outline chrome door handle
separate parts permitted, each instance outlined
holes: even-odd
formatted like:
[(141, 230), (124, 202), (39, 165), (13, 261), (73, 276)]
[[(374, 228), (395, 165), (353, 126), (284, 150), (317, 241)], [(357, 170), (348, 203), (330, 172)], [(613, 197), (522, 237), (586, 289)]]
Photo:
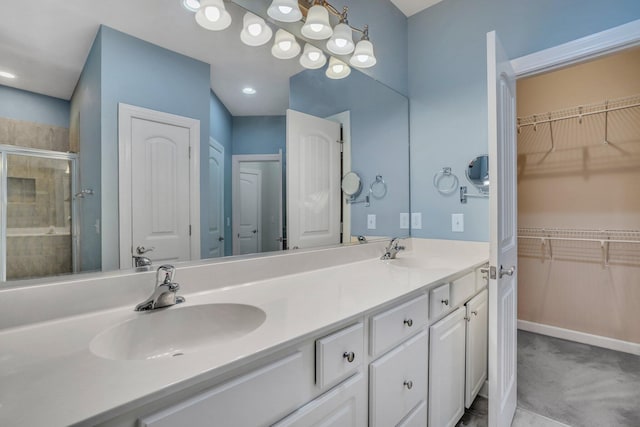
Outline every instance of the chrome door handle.
[(224, 237), (220, 237), (219, 236), (218, 241), (223, 241), (224, 239)]
[(499, 274), (499, 278), (502, 278), (504, 275), (513, 276), (514, 272), (515, 272), (516, 268), (515, 266), (511, 266), (510, 268), (505, 270), (503, 266), (501, 266), (500, 269)]
[(256, 229), (255, 229), (251, 231), (253, 232), (251, 233), (256, 234), (258, 230)]

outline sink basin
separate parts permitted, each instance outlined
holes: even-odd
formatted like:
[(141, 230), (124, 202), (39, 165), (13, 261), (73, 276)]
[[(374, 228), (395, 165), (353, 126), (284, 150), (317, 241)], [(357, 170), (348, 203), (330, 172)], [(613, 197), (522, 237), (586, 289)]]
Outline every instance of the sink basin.
[(124, 360), (165, 359), (192, 353), (204, 348), (209, 348), (226, 344), (247, 334), (259, 327), (266, 319), (265, 312), (254, 306), (239, 304), (207, 304), (184, 307), (174, 307), (140, 314), (137, 318), (121, 323), (105, 330), (93, 338), (90, 344), (90, 350), (97, 356), (109, 359)]

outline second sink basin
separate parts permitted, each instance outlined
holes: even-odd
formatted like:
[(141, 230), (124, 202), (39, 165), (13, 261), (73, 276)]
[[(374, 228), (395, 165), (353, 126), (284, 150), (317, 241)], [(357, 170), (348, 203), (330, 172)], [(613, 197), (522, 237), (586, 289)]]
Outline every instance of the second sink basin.
[(254, 306), (239, 304), (207, 304), (184, 307), (176, 307), (143, 313), (138, 317), (112, 327), (95, 336), (90, 345), (91, 350), (95, 355), (108, 359), (125, 360), (165, 359), (179, 356), (196, 351), (202, 348), (223, 345), (247, 334), (259, 327), (266, 319), (265, 312)]

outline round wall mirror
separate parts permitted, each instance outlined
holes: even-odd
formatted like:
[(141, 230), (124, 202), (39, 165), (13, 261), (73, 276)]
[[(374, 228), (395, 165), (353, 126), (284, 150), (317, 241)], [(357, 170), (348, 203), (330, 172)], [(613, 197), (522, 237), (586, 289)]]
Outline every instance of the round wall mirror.
[(466, 172), (466, 176), (470, 183), (472, 183), (480, 192), (484, 194), (489, 192), (489, 160), (488, 155), (480, 155), (470, 161)]
[(341, 187), (344, 194), (349, 197), (353, 198), (357, 197), (360, 192), (362, 188), (362, 183), (360, 178), (358, 174), (352, 171), (345, 174), (342, 179)]

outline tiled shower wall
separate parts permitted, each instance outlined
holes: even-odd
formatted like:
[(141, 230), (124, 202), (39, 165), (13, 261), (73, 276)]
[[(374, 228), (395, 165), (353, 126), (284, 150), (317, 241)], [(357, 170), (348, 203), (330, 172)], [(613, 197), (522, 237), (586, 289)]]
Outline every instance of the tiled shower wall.
[[(61, 226), (69, 230), (71, 213), (70, 175), (66, 169), (67, 162), (34, 157), (14, 156), (8, 158), (8, 186), (7, 228), (13, 230), (7, 238), (7, 280), (13, 279), (45, 276), (66, 273), (72, 271), (71, 252), (71, 234), (39, 234), (28, 230), (34, 228), (47, 229), (52, 226), (59, 230)], [(4, 118), (0, 118), (0, 144), (64, 152), (70, 151), (69, 129), (45, 124)], [(24, 233), (15, 229), (25, 229)]]

